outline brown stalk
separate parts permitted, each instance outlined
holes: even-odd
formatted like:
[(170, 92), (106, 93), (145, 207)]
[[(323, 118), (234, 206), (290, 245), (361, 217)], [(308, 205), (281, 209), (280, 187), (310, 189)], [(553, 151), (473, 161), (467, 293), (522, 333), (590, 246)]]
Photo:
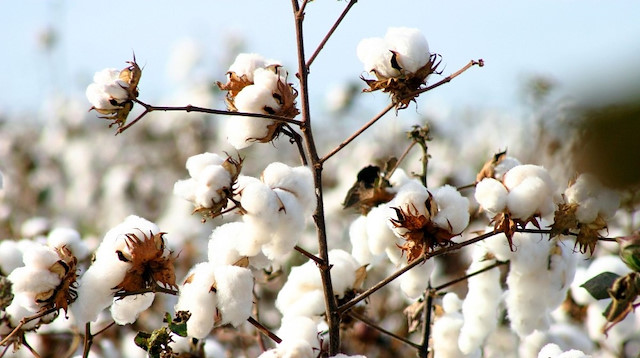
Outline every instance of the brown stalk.
[(417, 344), (407, 339), (385, 329), (381, 327), (363, 315), (360, 314), (355, 311), (350, 311), (346, 314), (362, 322), (368, 326), (382, 333), (387, 335), (408, 345), (416, 349), (420, 349), (420, 345)]
[(250, 317), (246, 320), (262, 333), (267, 336), (271, 339), (278, 344), (282, 342), (282, 339), (268, 329), (259, 322), (252, 317)]
[(0, 341), (0, 346), (6, 344), (14, 335), (18, 333), (23, 326), (29, 322), (55, 312), (59, 309), (57, 308), (53, 308), (40, 312), (30, 316), (23, 317), (18, 324), (5, 338)]

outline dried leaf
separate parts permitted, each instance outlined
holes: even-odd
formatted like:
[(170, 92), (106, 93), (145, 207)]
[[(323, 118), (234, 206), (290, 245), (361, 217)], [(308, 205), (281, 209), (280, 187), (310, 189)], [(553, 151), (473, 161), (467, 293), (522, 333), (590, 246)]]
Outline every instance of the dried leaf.
[(570, 204), (560, 203), (558, 207), (554, 214), (554, 222), (550, 228), (550, 239), (558, 235), (565, 235), (569, 234), (571, 230), (575, 230), (579, 227), (579, 223), (575, 215), (577, 208), (577, 204)]
[(359, 171), (356, 182), (349, 190), (343, 203), (343, 208), (348, 208), (357, 206), (362, 214), (365, 215), (374, 207), (380, 204), (389, 202), (395, 195), (387, 190), (392, 185), (382, 175), (379, 167), (370, 165)]
[(368, 264), (362, 266), (356, 270), (356, 278), (353, 284), (353, 288), (357, 290), (363, 289), (362, 288), (367, 276), (367, 268)]
[(625, 276), (621, 277), (616, 280), (608, 291), (609, 295), (613, 301), (611, 303), (604, 312), (608, 322), (603, 328), (603, 332), (607, 334), (608, 330), (624, 319), (628, 313), (632, 311), (634, 307), (633, 303), (637, 298), (640, 292), (640, 274), (636, 272), (631, 272)]
[(580, 286), (587, 290), (591, 296), (598, 300), (604, 299), (609, 297), (609, 288), (613, 286), (613, 284), (620, 276), (614, 273), (608, 272), (603, 272), (598, 275), (590, 279)]
[(600, 236), (599, 232), (607, 228), (606, 222), (599, 215), (593, 223), (586, 224), (580, 223), (579, 226), (579, 232), (576, 238), (576, 242), (575, 246), (579, 247), (580, 252), (585, 254), (588, 249), (591, 255), (593, 255), (597, 242), (598, 243)]
[(48, 270), (56, 274), (61, 279), (60, 283), (55, 289), (36, 295), (36, 302), (43, 303), (41, 310), (45, 311), (52, 308), (63, 309), (67, 315), (68, 305), (74, 301), (77, 297), (76, 289), (77, 281), (77, 259), (66, 246), (54, 248), (60, 259), (52, 265)]
[(485, 163), (480, 171), (476, 177), (476, 183), (480, 181), (485, 178), (495, 178), (495, 167), (503, 161), (506, 157), (506, 149), (505, 151), (494, 154), (494, 156)]

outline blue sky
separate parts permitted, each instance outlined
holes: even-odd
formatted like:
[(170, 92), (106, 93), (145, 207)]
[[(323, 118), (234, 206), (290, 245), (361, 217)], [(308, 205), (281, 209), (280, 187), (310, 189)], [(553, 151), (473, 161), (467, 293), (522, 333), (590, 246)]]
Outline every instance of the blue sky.
[[(483, 58), (487, 67), (470, 71), (454, 82), (428, 95), (431, 99), (456, 107), (480, 106), (511, 109), (519, 105), (519, 83), (530, 74), (541, 74), (556, 78), (567, 93), (594, 91), (608, 93), (623, 85), (640, 82), (640, 2), (627, 0), (615, 1), (469, 1), (360, 0), (312, 68), (310, 77), (314, 99), (335, 85), (362, 75), (362, 65), (357, 58), (355, 48), (362, 37), (383, 36), (388, 26), (419, 27), (428, 39), (431, 51), (443, 55), (444, 75), (454, 71), (472, 59)], [(141, 98), (152, 101), (169, 96), (176, 85), (168, 76), (166, 66), (174, 45), (182, 39), (190, 38), (202, 46), (206, 69), (213, 78), (224, 80), (226, 40), (243, 38), (246, 50), (280, 60), (292, 68), (295, 63), (295, 45), (290, 0), (219, 0), (180, 2), (162, 0), (152, 1), (108, 1), (21, 0), (0, 2), (0, 43), (3, 54), (0, 58), (2, 85), (0, 89), (0, 114), (38, 110), (46, 98), (53, 94), (81, 97), (94, 72), (107, 67), (121, 68), (134, 50), (139, 62), (145, 66), (141, 87)], [(346, 1), (316, 0), (308, 5), (306, 18), (307, 52), (311, 53), (333, 21), (346, 5)], [(38, 37), (47, 28), (54, 28), (60, 41), (54, 51), (48, 54), (39, 46)]]

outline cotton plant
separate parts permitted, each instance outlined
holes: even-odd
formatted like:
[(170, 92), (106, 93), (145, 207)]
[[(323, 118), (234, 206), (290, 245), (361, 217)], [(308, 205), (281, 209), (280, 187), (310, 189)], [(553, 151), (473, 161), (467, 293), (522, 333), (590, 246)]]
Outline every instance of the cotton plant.
[[(237, 112), (268, 114), (289, 118), (293, 118), (299, 114), (295, 100), (297, 96), (297, 92), (287, 80), (287, 71), (280, 65), (279, 61), (267, 60), (257, 54), (249, 54), (243, 53), (238, 55), (228, 71), (228, 81), (224, 84), (218, 81), (218, 87), (227, 93), (225, 100), (230, 111)], [(281, 133), (284, 123), (267, 118), (236, 117), (229, 118), (227, 129), (227, 141), (238, 150), (248, 147), (256, 142), (269, 142), (275, 138)]]

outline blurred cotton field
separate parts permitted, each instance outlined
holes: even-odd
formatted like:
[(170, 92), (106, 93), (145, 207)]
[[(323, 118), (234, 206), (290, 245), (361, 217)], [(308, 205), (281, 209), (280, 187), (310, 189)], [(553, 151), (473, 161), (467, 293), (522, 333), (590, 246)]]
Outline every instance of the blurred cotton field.
[[(322, 250), (314, 224), (318, 184), (322, 185), (332, 294), (337, 305), (348, 304), (363, 291), (420, 258), (487, 234), (486, 239), (429, 259), (340, 314), (341, 357), (411, 357), (424, 336), (422, 311), (434, 304), (429, 344), (433, 357), (633, 357), (640, 349), (640, 320), (627, 303), (625, 314), (603, 316), (609, 301), (596, 299), (580, 285), (603, 272), (629, 276), (637, 255), (633, 233), (639, 228), (638, 110), (640, 101), (632, 93), (598, 102), (565, 93), (555, 78), (533, 75), (520, 81), (522, 103), (517, 111), (508, 112), (482, 106), (461, 108), (430, 98), (430, 91), (411, 98), (406, 96), (441, 80), (463, 64), (449, 63), (417, 28), (391, 27), (383, 38), (376, 31), (351, 50), (365, 65), (353, 69), (353, 78), (311, 96), (314, 140), (321, 156), (331, 151), (393, 100), (394, 110), (324, 163), (321, 183), (290, 135), (296, 122), (196, 112), (154, 110), (144, 113), (145, 105), (205, 107), (296, 119), (300, 113), (301, 91), (292, 58), (271, 61), (272, 54), (244, 52), (233, 46), (219, 49), (220, 63), (204, 65), (207, 47), (187, 38), (171, 48), (168, 74), (137, 65), (154, 61), (150, 57), (112, 65), (126, 70), (98, 70), (85, 98), (54, 96), (37, 113), (0, 114), (0, 283), (11, 282), (12, 289), (0, 292), (0, 339), (11, 335), (21, 318), (52, 310), (24, 325), (23, 345), (15, 353), (7, 342), (6, 356), (28, 357), (31, 350), (50, 356), (81, 356), (88, 344), (77, 341), (89, 326), (94, 334), (90, 357), (144, 357), (142, 346), (160, 346), (149, 333), (163, 326), (174, 354), (180, 357), (328, 357), (327, 284), (319, 273), (316, 253)], [(145, 97), (145, 78), (166, 76), (174, 82), (171, 91), (152, 102)], [(601, 238), (627, 237), (626, 259), (615, 241)], [(142, 114), (142, 120), (115, 136), (118, 127)], [(405, 153), (419, 129), (424, 141)], [(453, 87), (466, 73), (444, 85)], [(363, 204), (370, 189), (374, 198)], [(133, 80), (138, 68), (143, 76)], [(390, 168), (404, 154), (398, 167)]]

